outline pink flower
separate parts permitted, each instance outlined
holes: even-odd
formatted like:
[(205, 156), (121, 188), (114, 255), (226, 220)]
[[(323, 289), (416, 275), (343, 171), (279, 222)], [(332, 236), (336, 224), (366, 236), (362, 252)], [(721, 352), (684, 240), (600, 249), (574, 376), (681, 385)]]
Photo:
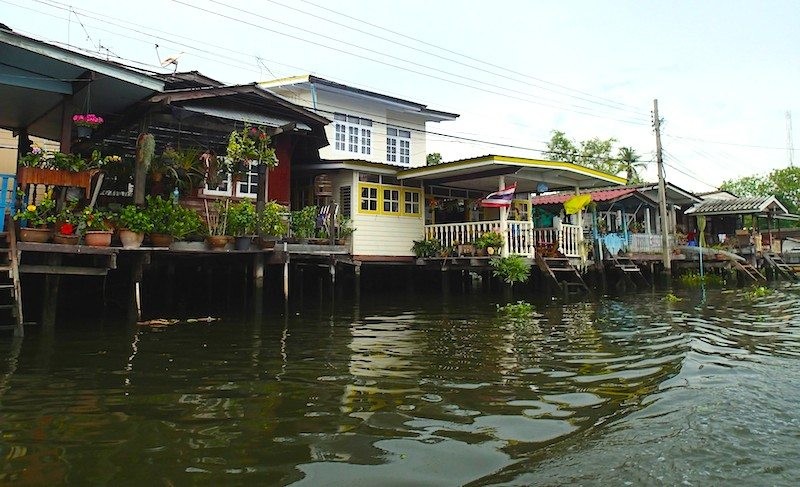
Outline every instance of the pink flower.
[(104, 119), (98, 115), (89, 113), (90, 114), (76, 114), (71, 118), (75, 124), (79, 126), (84, 126), (88, 127), (95, 128), (101, 124), (104, 123)]

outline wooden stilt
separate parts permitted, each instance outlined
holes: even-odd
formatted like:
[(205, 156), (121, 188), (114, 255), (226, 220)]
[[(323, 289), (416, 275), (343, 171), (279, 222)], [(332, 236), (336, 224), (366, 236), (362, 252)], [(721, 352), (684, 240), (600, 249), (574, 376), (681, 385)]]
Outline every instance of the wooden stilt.
[(255, 253), (253, 260), (253, 281), (255, 289), (259, 290), (263, 289), (264, 285), (265, 268), (264, 263), (264, 257), (262, 253)]
[(283, 244), (284, 257), (283, 276), (283, 292), (285, 301), (288, 301), (289, 295), (289, 255), (287, 250), (288, 246), (285, 241)]
[(354, 291), (356, 303), (360, 303), (361, 289), (361, 266), (360, 262), (354, 262)]
[[(50, 330), (54, 329), (57, 311), (59, 284), (61, 276), (57, 274), (45, 274), (44, 291), (43, 295), (44, 300), (41, 319), (43, 328)], [(58, 266), (61, 262), (61, 254), (49, 254), (46, 259), (47, 265), (52, 266)]]

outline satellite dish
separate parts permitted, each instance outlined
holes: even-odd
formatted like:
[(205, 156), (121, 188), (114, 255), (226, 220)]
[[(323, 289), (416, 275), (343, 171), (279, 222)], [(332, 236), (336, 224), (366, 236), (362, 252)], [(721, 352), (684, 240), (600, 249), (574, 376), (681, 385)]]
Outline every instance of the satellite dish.
[(174, 65), (174, 69), (173, 73), (177, 71), (178, 63), (178, 59), (185, 53), (183, 52), (182, 52), (174, 56), (171, 56), (166, 58), (161, 61), (161, 65), (162, 67), (166, 67), (170, 65)]

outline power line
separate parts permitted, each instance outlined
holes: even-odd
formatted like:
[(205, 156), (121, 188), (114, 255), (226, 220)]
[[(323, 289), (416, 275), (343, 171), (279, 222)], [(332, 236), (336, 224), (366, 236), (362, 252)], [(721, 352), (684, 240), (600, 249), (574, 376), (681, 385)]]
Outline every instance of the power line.
[[(512, 81), (534, 86), (547, 91), (618, 110), (629, 112), (641, 116), (647, 116), (644, 112), (629, 109), (614, 101), (610, 103), (602, 102), (579, 96), (573, 95), (532, 83), (527, 82), (500, 72), (489, 70), (473, 64), (469, 64), (450, 57), (440, 55), (430, 51), (422, 49), (373, 33), (300, 9), (272, 0), (266, 0), (272, 3), (303, 14), (359, 33), (389, 42), (393, 44), (460, 65), (471, 69), (476, 70)], [(344, 16), (403, 37), (409, 37), (404, 35), (337, 12), (333, 12)], [(474, 60), (485, 65), (491, 64), (478, 60)], [(506, 68), (499, 68), (506, 72), (512, 72)], [(524, 76), (530, 79), (540, 80), (530, 76)], [(325, 10), (333, 11), (324, 7), (316, 6)], [(223, 3), (215, 0), (209, 0), (215, 3)], [(417, 42), (426, 43), (417, 39), (413, 39)], [(316, 5), (310, 2), (306, 2), (312, 5)], [(439, 49), (446, 50), (435, 45)], [(470, 57), (458, 54), (463, 57)]]
[[(784, 151), (788, 149), (786, 147), (769, 146), (757, 145), (745, 144), (729, 142), (715, 141), (710, 140), (691, 137), (675, 135), (669, 135), (665, 134), (666, 137), (677, 139), (689, 140), (697, 142), (715, 144), (742, 147), (755, 148), (776, 150), (780, 150)], [(800, 150), (800, 149), (791, 149), (794, 150)]]
[[(564, 109), (564, 107), (551, 105), (497, 91), (476, 87), (467, 83), (434, 75), (352, 52), (319, 42), (308, 39), (292, 34), (279, 31), (242, 19), (204, 8), (179, 0), (172, 1), (190, 8), (269, 32), (344, 54), (391, 67), (429, 78), (435, 79), (453, 84), (488, 93), (551, 108), (561, 109), (588, 116), (607, 119), (629, 124), (644, 125), (644, 122), (637, 120), (625, 120), (577, 110)], [(427, 70), (439, 72), (447, 75), (499, 89), (519, 93), (530, 96), (526, 93), (463, 76), (412, 61), (407, 60), (388, 54), (317, 33), (256, 14), (250, 12), (251, 16), (300, 30), (326, 39), (369, 52), (375, 53), (383, 56), (423, 68)], [(583, 109), (592, 109), (576, 105), (568, 105)]]
[(634, 110), (640, 110), (636, 107), (613, 100), (601, 97), (542, 79), (538, 78), (504, 67), (457, 52), (407, 35), (390, 29), (384, 26), (377, 25), (363, 20), (337, 11), (307, 0), (301, 0), (303, 2), (325, 11), (348, 18), (355, 21), (399, 36), (461, 57), (497, 68), (531, 79), (570, 91), (593, 97), (633, 109)]

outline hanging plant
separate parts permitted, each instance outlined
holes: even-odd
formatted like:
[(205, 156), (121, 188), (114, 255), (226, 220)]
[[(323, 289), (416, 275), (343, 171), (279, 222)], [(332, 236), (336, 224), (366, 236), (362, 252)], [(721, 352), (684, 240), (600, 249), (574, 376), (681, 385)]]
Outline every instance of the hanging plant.
[(252, 161), (271, 168), (278, 165), (278, 161), (274, 149), (270, 147), (271, 139), (266, 132), (264, 127), (257, 127), (246, 124), (242, 130), (231, 132), (228, 143), (226, 156), (230, 160), (237, 172), (246, 172), (249, 164)]

